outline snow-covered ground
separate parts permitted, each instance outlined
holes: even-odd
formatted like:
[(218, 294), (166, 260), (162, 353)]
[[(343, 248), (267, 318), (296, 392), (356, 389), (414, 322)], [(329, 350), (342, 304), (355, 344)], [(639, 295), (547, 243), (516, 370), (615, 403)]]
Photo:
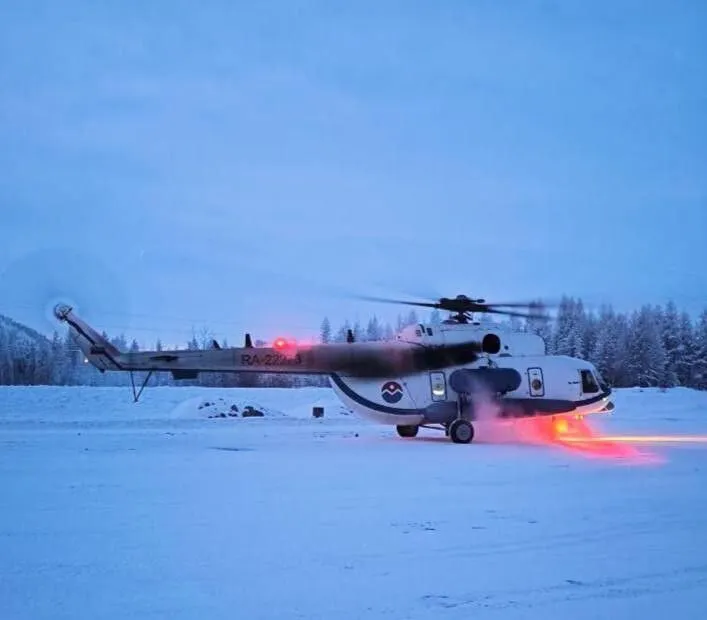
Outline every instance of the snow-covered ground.
[[(414, 440), (401, 440), (392, 429), (362, 421), (344, 411), (329, 389), (252, 389), (151, 388), (136, 405), (125, 388), (0, 388), (0, 619), (5, 620), (163, 618), (177, 619), (340, 618), (584, 618), (703, 619), (707, 598), (707, 445), (698, 441), (707, 431), (707, 394), (686, 390), (618, 390), (615, 413), (595, 424), (621, 448), (620, 438), (639, 434), (665, 440), (691, 435), (691, 443), (641, 443), (637, 453), (572, 444), (479, 441), (467, 446), (452, 444), (436, 431), (425, 430)], [(240, 418), (247, 404), (265, 416)], [(314, 405), (325, 407), (324, 418), (311, 418)]]

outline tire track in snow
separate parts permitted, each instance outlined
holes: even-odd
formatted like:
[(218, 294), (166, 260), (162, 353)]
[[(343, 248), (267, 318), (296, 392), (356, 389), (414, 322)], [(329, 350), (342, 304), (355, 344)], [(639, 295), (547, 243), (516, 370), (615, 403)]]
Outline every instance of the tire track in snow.
[(704, 587), (707, 583), (707, 564), (666, 571), (642, 573), (633, 576), (608, 578), (584, 581), (566, 580), (560, 584), (537, 588), (501, 590), (491, 593), (470, 593), (465, 597), (430, 594), (421, 597), (421, 601), (428, 607), (452, 609), (460, 608), (469, 609), (500, 610), (512, 608), (533, 608), (568, 602), (584, 601), (596, 599), (617, 599), (636, 598), (641, 596), (679, 592)]
[[(538, 534), (523, 540), (513, 540), (493, 542), (477, 542), (472, 540), (470, 545), (462, 545), (458, 541), (453, 545), (436, 547), (432, 546), (414, 547), (394, 553), (395, 559), (416, 559), (420, 556), (430, 552), (446, 558), (463, 557), (481, 557), (493, 555), (522, 553), (545, 550), (554, 546), (560, 546), (564, 548), (577, 547), (629, 537), (652, 535), (664, 532), (666, 528), (696, 531), (705, 527), (705, 518), (687, 519), (683, 516), (677, 515), (671, 518), (656, 519), (571, 531), (559, 534)], [(432, 519), (420, 524), (427, 526), (418, 528), (418, 536), (432, 536), (445, 529)], [(377, 560), (389, 558), (391, 553), (364, 553), (356, 555), (356, 561)], [(470, 532), (475, 526), (469, 525)]]

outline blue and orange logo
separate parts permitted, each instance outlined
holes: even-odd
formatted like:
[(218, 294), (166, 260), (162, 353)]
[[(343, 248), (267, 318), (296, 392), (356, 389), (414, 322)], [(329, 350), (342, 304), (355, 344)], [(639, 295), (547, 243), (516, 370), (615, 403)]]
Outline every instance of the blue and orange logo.
[(398, 402), (402, 399), (403, 395), (403, 390), (402, 386), (398, 383), (394, 381), (389, 381), (384, 384), (381, 389), (381, 395), (383, 399), (387, 402), (392, 404)]

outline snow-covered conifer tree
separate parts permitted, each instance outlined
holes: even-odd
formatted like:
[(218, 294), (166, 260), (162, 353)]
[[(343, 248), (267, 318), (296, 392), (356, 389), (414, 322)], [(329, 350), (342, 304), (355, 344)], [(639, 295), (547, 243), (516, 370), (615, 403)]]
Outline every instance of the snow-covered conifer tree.
[(365, 334), (360, 322), (360, 321), (356, 320), (353, 327), (353, 334), (355, 342), (362, 342), (365, 338)]
[(337, 332), (333, 342), (339, 343), (346, 342), (347, 338), (348, 330), (352, 329), (350, 322), (347, 318)]
[(551, 353), (554, 346), (552, 328), (552, 321), (547, 311), (546, 305), (540, 300), (531, 302), (530, 309), (530, 313), (536, 316), (525, 320), (525, 331), (538, 335), (544, 340), (546, 348), (546, 353)]
[(404, 325), (406, 326), (418, 324), (420, 321), (416, 310), (411, 309), (405, 319)]
[(583, 306), (581, 300), (577, 300), (563, 296), (558, 311), (555, 334), (553, 339), (554, 343), (553, 352), (557, 355), (565, 355), (582, 358), (584, 349), (583, 338), (585, 316)]
[(383, 339), (388, 341), (394, 339), (395, 335), (394, 331), (390, 323), (386, 323), (383, 329)]
[(662, 342), (660, 327), (660, 313), (650, 306), (642, 306), (641, 311), (635, 311), (632, 315), (629, 327), (629, 338), (626, 363), (626, 369), (632, 384), (642, 387), (661, 386), (665, 380), (664, 370), (666, 357)]
[(331, 324), (327, 316), (323, 318), (320, 328), (320, 342), (324, 344), (331, 342), (332, 336), (332, 331)]
[(613, 308), (609, 305), (601, 305), (597, 322), (596, 337), (594, 347), (589, 358), (610, 385), (616, 385), (616, 378), (613, 371), (613, 365), (616, 353), (616, 317)]
[(13, 383), (12, 374), (12, 364), (10, 350), (9, 336), (3, 324), (0, 323), (0, 385), (10, 385)]
[(368, 341), (379, 341), (382, 337), (380, 325), (377, 316), (373, 316), (368, 322), (366, 329), (365, 339)]
[(515, 332), (519, 332), (524, 331), (525, 327), (525, 323), (518, 317), (514, 316), (510, 316), (506, 322), (506, 327), (511, 331)]
[[(54, 330), (50, 346), (50, 357), (52, 369), (51, 381), (53, 385), (61, 385), (63, 381), (65, 362), (65, 352), (61, 338), (58, 332)], [(1, 348), (0, 350), (0, 360), (2, 355)]]
[(675, 370), (678, 384), (682, 386), (693, 386), (693, 369), (697, 360), (696, 339), (696, 335), (692, 320), (689, 314), (685, 310), (679, 315), (678, 326), (678, 345), (675, 363)]
[(693, 368), (693, 386), (702, 390), (707, 389), (707, 308), (701, 314), (697, 322), (695, 329), (695, 360)]
[(680, 333), (679, 318), (676, 306), (671, 300), (664, 310), (658, 309), (657, 314), (660, 323), (661, 339), (666, 359), (665, 366), (661, 383), (667, 387), (671, 387), (678, 384), (677, 370), (678, 360), (680, 353)]
[(596, 316), (592, 311), (587, 313), (583, 313), (583, 317), (581, 318), (582, 334), (582, 358), (592, 361), (592, 354), (595, 349), (598, 332), (598, 320)]

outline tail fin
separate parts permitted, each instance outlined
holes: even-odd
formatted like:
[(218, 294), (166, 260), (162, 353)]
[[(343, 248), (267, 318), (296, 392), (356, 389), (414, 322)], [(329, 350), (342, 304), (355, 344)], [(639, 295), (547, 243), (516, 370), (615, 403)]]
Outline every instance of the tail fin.
[(89, 362), (102, 372), (106, 370), (123, 370), (123, 356), (119, 350), (73, 313), (73, 309), (69, 306), (64, 304), (57, 304), (54, 309), (54, 314), (57, 319), (68, 324), (73, 337)]

